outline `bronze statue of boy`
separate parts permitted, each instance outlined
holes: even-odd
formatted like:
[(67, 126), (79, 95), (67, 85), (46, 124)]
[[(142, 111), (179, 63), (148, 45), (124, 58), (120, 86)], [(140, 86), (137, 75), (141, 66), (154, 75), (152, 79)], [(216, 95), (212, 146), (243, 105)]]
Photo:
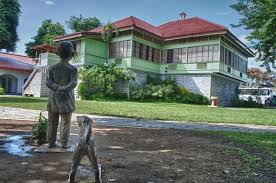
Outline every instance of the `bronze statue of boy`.
[(52, 148), (56, 146), (56, 141), (57, 131), (59, 120), (59, 116), (61, 116), (60, 135), (60, 141), (62, 148), (68, 148), (69, 137), (70, 135), (70, 130), (72, 113), (75, 109), (75, 102), (74, 89), (77, 84), (77, 69), (73, 65), (69, 64), (69, 61), (73, 55), (74, 49), (72, 43), (67, 41), (59, 42), (57, 49), (58, 54), (60, 58), (60, 62), (54, 65), (50, 66), (48, 72), (46, 80), (46, 84), (50, 91), (48, 102), (48, 127), (47, 136), (49, 144), (49, 148)]

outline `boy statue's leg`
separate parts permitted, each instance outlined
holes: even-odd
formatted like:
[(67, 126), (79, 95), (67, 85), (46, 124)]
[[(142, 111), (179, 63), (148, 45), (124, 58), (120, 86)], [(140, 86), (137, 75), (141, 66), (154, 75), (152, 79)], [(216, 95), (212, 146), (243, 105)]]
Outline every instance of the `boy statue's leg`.
[(56, 138), (57, 134), (57, 130), (59, 121), (59, 115), (58, 113), (48, 112), (48, 121), (47, 138), (48, 143), (49, 141), (49, 146), (50, 148), (55, 146)]
[(72, 113), (63, 113), (65, 114), (61, 114), (61, 118), (60, 133), (60, 142), (62, 146), (62, 148), (67, 148), (68, 146), (70, 134), (70, 130), (71, 122)]

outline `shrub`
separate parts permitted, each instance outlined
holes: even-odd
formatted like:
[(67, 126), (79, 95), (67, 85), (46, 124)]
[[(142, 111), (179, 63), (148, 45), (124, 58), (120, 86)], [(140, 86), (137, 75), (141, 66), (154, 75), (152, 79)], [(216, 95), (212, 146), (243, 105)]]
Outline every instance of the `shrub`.
[(254, 101), (253, 100), (250, 96), (248, 99), (249, 100), (234, 100), (232, 104), (233, 107), (237, 107), (252, 108), (262, 108), (264, 107), (263, 104), (258, 103)]
[(185, 94), (180, 94), (177, 96), (177, 100), (175, 101), (188, 104), (192, 104), (207, 105), (210, 103), (208, 98), (204, 96), (198, 94), (192, 93), (183, 93)]
[(4, 95), (5, 93), (4, 88), (0, 87), (0, 95)]
[(39, 118), (37, 123), (33, 125), (32, 131), (32, 135), (37, 141), (38, 145), (40, 145), (44, 143), (46, 143), (46, 138), (48, 122), (48, 119), (41, 114), (43, 113), (40, 113)]
[(142, 86), (138, 84), (132, 84), (130, 87), (130, 97), (132, 100), (143, 101), (144, 99), (145, 94), (144, 96), (144, 90)]
[(78, 93), (82, 99), (93, 99), (98, 97), (109, 98), (115, 95), (114, 90), (114, 85), (119, 82), (122, 81), (128, 81), (133, 78), (132, 77), (131, 73), (126, 69), (124, 68), (118, 67), (114, 64), (109, 65), (108, 64), (101, 66), (94, 66), (91, 68), (85, 68), (81, 70), (80, 71), (80, 75), (81, 82), (79, 85), (78, 89)]
[(186, 88), (180, 87), (177, 84), (175, 80), (165, 79), (167, 80), (162, 81), (161, 79), (157, 78), (152, 78), (148, 77), (147, 79), (147, 83), (144, 85), (132, 84), (130, 90), (130, 97), (132, 100), (141, 101), (152, 101), (152, 100), (156, 101), (175, 102), (193, 104), (198, 104), (205, 105), (209, 104), (209, 101), (207, 97), (198, 94), (190, 93)]

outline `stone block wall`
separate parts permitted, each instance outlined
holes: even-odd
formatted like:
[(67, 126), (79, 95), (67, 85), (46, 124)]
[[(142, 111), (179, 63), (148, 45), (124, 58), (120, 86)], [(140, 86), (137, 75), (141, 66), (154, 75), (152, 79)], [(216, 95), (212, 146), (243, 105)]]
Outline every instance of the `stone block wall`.
[(32, 73), (30, 77), (32, 77), (28, 84), (27, 85), (25, 89), (23, 94), (26, 95), (30, 95), (36, 97), (40, 97), (41, 85), (41, 77), (42, 73), (40, 69), (39, 69), (32, 71), (36, 73)]
[(211, 74), (185, 74), (181, 75), (173, 75), (172, 78), (176, 80), (176, 81), (180, 86), (184, 87), (190, 91), (191, 92), (203, 95), (209, 98), (210, 98), (211, 80)]
[(41, 74), (42, 72), (41, 77), (41, 88), (40, 97), (48, 97), (50, 90), (46, 85), (46, 79), (47, 75), (48, 67), (45, 67), (41, 69)]
[(226, 77), (222, 75), (217, 74), (213, 74), (212, 76), (211, 83), (211, 96), (217, 96), (219, 99), (219, 105), (224, 106), (231, 106), (231, 105), (233, 101), (234, 100), (238, 98), (238, 90), (240, 82), (236, 80)]

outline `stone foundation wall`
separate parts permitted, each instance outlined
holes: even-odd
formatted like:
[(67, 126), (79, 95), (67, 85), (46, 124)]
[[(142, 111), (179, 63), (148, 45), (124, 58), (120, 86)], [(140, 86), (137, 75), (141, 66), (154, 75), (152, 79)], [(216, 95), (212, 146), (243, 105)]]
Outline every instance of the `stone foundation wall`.
[(46, 83), (46, 81), (48, 66), (46, 69), (46, 67), (42, 69), (41, 82), (41, 91), (40, 96), (43, 97), (48, 97), (50, 90), (46, 85), (45, 81)]
[(31, 95), (35, 97), (47, 97), (49, 95), (49, 91), (50, 91), (48, 87), (47, 87), (45, 83), (47, 75), (47, 67), (40, 67), (42, 68), (37, 68), (37, 70), (30, 82), (27, 86), (24, 91), (24, 95)]
[(238, 98), (238, 90), (240, 82), (236, 80), (220, 75), (212, 75), (211, 84), (211, 96), (217, 96), (219, 99), (219, 105), (224, 106), (231, 106), (231, 105), (233, 101), (234, 100)]
[(179, 85), (184, 87), (190, 91), (191, 92), (206, 96), (206, 97), (210, 98), (211, 80), (211, 74), (186, 74), (184, 75), (177, 75), (171, 76), (172, 78), (176, 80), (176, 81)]
[(41, 69), (37, 69), (37, 70), (32, 71), (35, 72), (30, 81), (25, 89), (23, 94), (26, 95), (28, 95), (36, 97), (40, 97), (41, 87), (41, 78), (42, 74)]

